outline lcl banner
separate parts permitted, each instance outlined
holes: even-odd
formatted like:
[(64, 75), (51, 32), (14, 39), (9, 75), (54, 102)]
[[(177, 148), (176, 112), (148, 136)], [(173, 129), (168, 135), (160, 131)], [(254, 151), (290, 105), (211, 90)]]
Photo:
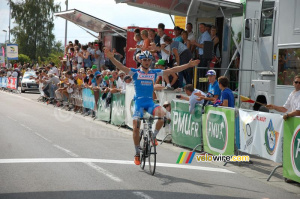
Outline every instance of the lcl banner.
[(10, 60), (18, 60), (18, 45), (16, 44), (7, 44), (6, 49), (7, 55), (7, 59)]
[(7, 88), (16, 90), (17, 88), (17, 78), (9, 77), (7, 83)]
[(255, 111), (243, 110), (239, 109), (240, 127), (240, 151), (255, 155), (258, 155), (264, 158), (280, 163), (282, 162), (283, 138), (283, 120), (282, 116), (278, 114), (259, 112)]

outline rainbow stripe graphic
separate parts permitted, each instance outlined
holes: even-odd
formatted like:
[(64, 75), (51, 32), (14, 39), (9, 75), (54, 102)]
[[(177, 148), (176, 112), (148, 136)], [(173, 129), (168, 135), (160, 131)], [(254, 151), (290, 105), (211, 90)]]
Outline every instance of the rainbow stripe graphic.
[(188, 154), (187, 158), (186, 159), (185, 164), (191, 164), (192, 161), (194, 157), (195, 153), (196, 152), (188, 152), (190, 153), (186, 152), (181, 152), (178, 158), (176, 163), (178, 164), (182, 164), (183, 163), (186, 156)]

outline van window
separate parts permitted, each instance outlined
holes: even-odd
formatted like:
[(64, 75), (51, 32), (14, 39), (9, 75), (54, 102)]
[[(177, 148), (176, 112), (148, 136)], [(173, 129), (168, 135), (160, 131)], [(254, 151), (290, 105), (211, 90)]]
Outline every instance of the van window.
[(298, 75), (300, 75), (300, 48), (291, 48), (287, 49), (279, 49), (278, 58), (278, 80), (277, 78), (278, 85), (293, 85), (293, 81), (295, 76)]
[(245, 22), (245, 39), (252, 40), (252, 20), (250, 19), (246, 19)]
[(264, 1), (262, 5), (261, 19), (260, 30), (260, 37), (263, 37), (272, 36), (273, 24), (274, 6), (275, 2), (271, 1), (266, 2)]

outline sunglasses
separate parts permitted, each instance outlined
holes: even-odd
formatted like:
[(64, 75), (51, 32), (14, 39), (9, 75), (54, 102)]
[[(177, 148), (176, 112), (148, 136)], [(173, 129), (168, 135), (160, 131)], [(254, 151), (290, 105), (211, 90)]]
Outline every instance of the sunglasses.
[(296, 81), (293, 82), (296, 84), (300, 84), (300, 82)]
[(162, 107), (166, 108), (170, 106), (169, 105), (165, 105)]
[(142, 61), (151, 61), (153, 59), (142, 59)]

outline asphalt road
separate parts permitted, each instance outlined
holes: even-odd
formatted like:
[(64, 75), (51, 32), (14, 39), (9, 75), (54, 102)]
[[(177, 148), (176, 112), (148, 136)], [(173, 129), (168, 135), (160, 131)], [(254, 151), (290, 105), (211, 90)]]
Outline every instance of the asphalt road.
[[(157, 147), (157, 160), (158, 164), (155, 176), (151, 176), (148, 172), (148, 167), (143, 171), (133, 164), (134, 149), (130, 130), (117, 128), (111, 125), (72, 113), (37, 102), (38, 95), (30, 93), (22, 94), (9, 94), (0, 90), (0, 198), (34, 198), (38, 199), (59, 198), (67, 199), (104, 198), (134, 198), (138, 199), (165, 198), (212, 198), (216, 199), (231, 198), (299, 198), (299, 194), (292, 193), (289, 189), (288, 185), (281, 186), (279, 181), (267, 182), (243, 173), (243, 169), (233, 165), (224, 168), (222, 164), (208, 163), (200, 163), (194, 160), (191, 165), (181, 164), (175, 164), (180, 153), (187, 150), (166, 143)], [(292, 186), (290, 190), (295, 190)]]

